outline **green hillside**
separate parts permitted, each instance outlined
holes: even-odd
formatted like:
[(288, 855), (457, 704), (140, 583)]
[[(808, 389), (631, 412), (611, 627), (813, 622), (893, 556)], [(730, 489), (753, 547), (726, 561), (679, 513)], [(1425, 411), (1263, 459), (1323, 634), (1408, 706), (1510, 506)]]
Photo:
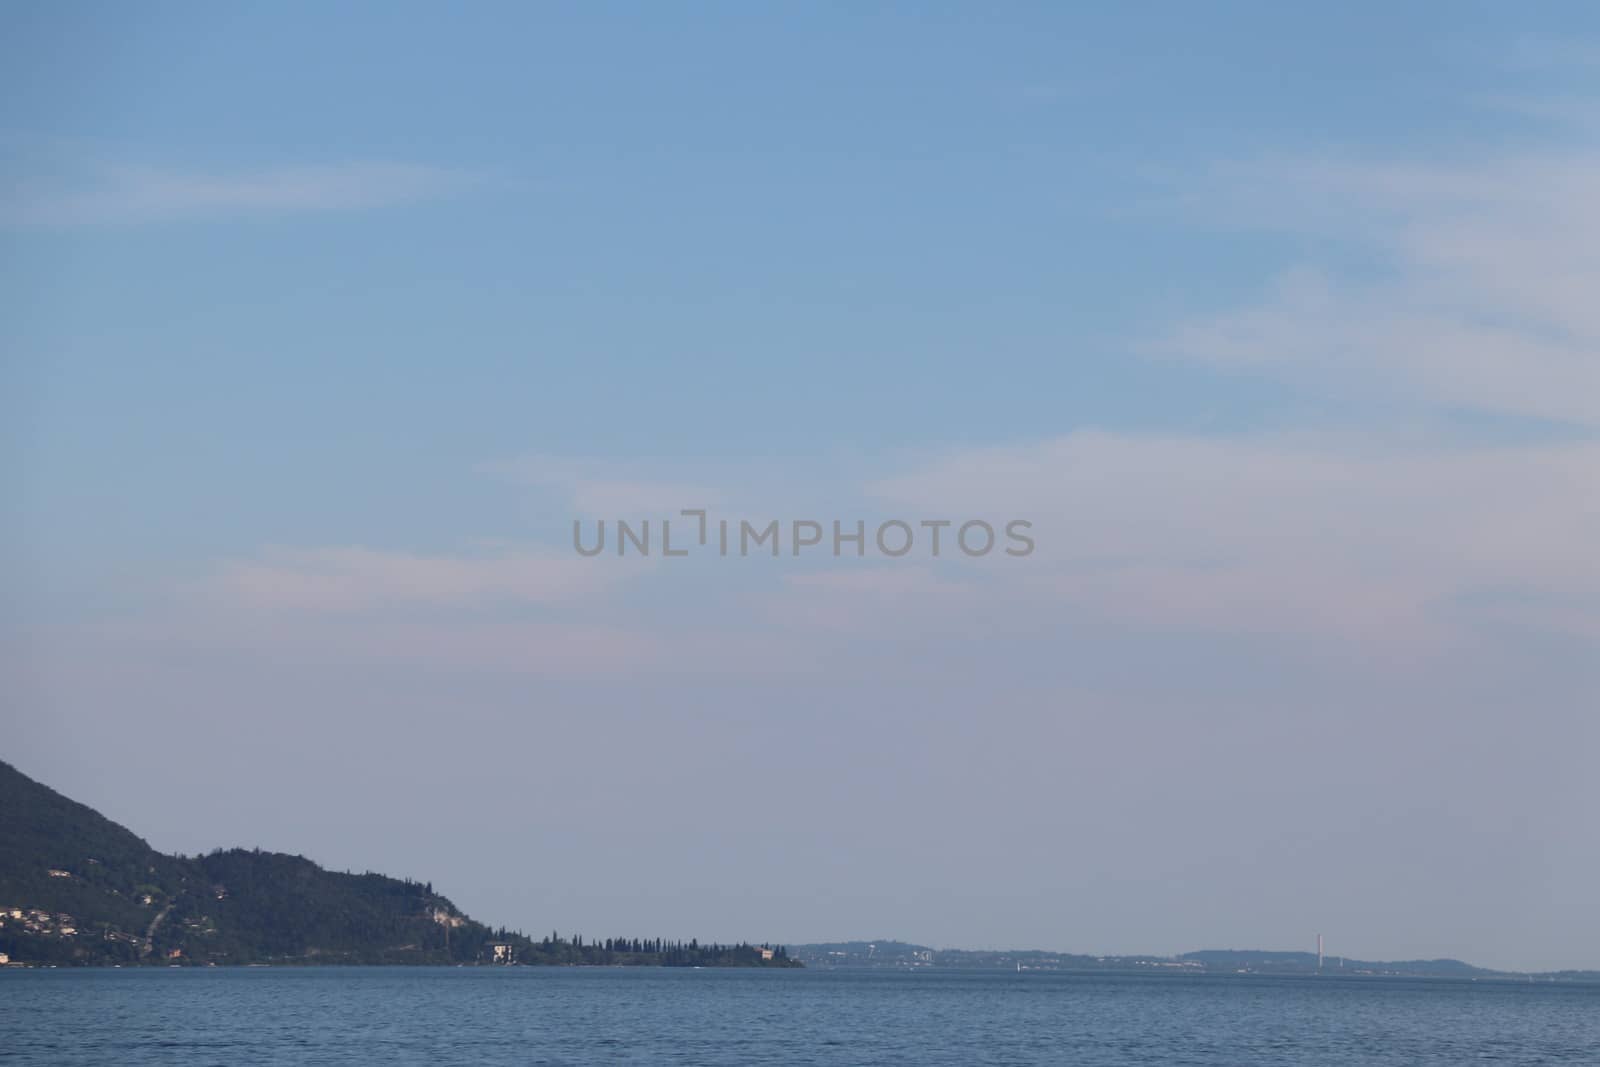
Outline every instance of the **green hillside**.
[(470, 920), (428, 884), (378, 875), (331, 872), (300, 856), (234, 848), (191, 858), (160, 854), (130, 831), (0, 762), (0, 950), (15, 964), (157, 964), (413, 963), (626, 964), (725, 966), (793, 966), (782, 948), (673, 942), (664, 939), (547, 937), (537, 940)]
[(4, 946), (23, 924), (9, 912), (23, 906), (95, 921), (118, 930), (144, 930), (154, 913), (139, 901), (146, 894), (163, 899), (183, 884), (185, 862), (155, 852), (144, 840), (94, 811), (22, 775), (7, 763), (0, 762), (0, 908), (8, 909), (0, 918), (0, 951), (11, 951)]

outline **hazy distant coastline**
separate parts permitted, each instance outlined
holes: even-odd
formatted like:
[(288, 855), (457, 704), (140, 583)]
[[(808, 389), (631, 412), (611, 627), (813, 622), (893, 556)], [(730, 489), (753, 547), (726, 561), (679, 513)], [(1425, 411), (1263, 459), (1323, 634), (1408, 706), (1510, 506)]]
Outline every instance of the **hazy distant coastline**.
[(1517, 972), (1483, 968), (1455, 959), (1371, 961), (1325, 955), (1320, 966), (1316, 952), (1249, 950), (1204, 950), (1166, 957), (1145, 954), (1096, 955), (1030, 950), (937, 950), (928, 946), (887, 939), (883, 940), (799, 944), (790, 946), (790, 954), (812, 968), (967, 969), (1023, 971), (1155, 973), (1184, 974), (1327, 975), (1358, 977), (1409, 977), (1600, 982), (1600, 970), (1569, 970), (1549, 972)]
[(1600, 969), (1530, 973), (1492, 970), (1453, 959), (1383, 961), (1347, 959), (1302, 951), (1204, 950), (1175, 956), (1078, 954), (1037, 950), (948, 950), (894, 940), (813, 943), (793, 946), (551, 934), (538, 937), (473, 921), (427, 883), (376, 875), (329, 871), (300, 856), (237, 848), (191, 857), (162, 855), (127, 829), (0, 762), (0, 965), (87, 965), (432, 964), (917, 969), (1195, 974), (1324, 975), (1600, 982)]

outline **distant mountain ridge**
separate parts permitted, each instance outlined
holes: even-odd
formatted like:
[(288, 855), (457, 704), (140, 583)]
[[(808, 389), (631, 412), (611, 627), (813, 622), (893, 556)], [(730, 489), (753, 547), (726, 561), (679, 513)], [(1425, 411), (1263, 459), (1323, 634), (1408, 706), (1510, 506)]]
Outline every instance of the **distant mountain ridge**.
[[(1319, 974), (1317, 953), (1300, 951), (1230, 950), (1204, 950), (1168, 957), (1145, 955), (1097, 955), (1051, 952), (1044, 950), (942, 950), (892, 939), (799, 944), (790, 947), (791, 954), (813, 968), (890, 968), (995, 969), (1019, 971), (1296, 975)], [(1528, 979), (1558, 981), (1600, 981), (1600, 970), (1575, 970), (1535, 973), (1496, 971), (1452, 959), (1396, 961), (1365, 961), (1325, 955), (1320, 974), (1359, 977), (1430, 977), (1472, 979)]]
[(798, 966), (782, 946), (727, 945), (627, 937), (596, 939), (550, 935), (539, 940), (471, 920), (429, 884), (381, 875), (330, 872), (301, 856), (234, 848), (194, 857), (164, 855), (127, 829), (0, 762), (0, 955), (11, 964), (260, 964), (313, 963), (421, 964), (482, 963), (701, 966)]

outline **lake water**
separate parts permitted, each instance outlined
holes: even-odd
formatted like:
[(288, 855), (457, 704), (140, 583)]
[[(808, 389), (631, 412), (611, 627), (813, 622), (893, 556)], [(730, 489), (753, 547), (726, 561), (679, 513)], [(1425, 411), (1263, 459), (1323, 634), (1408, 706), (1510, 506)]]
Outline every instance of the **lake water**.
[(0, 1062), (54, 1064), (432, 1063), (509, 1064), (1294, 1064), (1600, 1064), (1600, 986), (1384, 979), (1061, 975), (1042, 973), (883, 972), (618, 969), (308, 968), (304, 969), (0, 970)]

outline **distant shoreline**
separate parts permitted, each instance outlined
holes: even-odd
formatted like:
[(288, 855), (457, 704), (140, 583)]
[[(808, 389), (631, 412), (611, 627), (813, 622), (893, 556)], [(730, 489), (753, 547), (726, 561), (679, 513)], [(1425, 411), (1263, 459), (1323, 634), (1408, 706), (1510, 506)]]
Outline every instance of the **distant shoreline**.
[(1481, 976), (1390, 974), (1193, 971), (1137, 969), (1045, 969), (1017, 972), (982, 966), (952, 966), (925, 968), (804, 967), (756, 968), (733, 966), (671, 966), (656, 964), (520, 964), (370, 963), (118, 964), (84, 962), (63, 964), (15, 962), (0, 966), (0, 973), (49, 971), (72, 972), (126, 971), (130, 973), (284, 971), (462, 971), (480, 973), (602, 971), (657, 972), (719, 972), (782, 971), (814, 976), (869, 978), (875, 976), (924, 974), (943, 977), (984, 977), (1025, 981), (1030, 978), (1119, 979), (1147, 979), (1157, 982), (1194, 980), (1327, 982), (1343, 984), (1418, 983), (1459, 986), (1471, 985), (1600, 987), (1600, 972), (1574, 972), (1567, 976), (1499, 974)]
[(887, 940), (811, 943), (790, 946), (791, 953), (812, 968), (878, 970), (892, 969), (989, 970), (1028, 973), (1191, 975), (1498, 980), (1514, 982), (1600, 982), (1600, 970), (1573, 969), (1537, 972), (1504, 971), (1476, 966), (1456, 959), (1372, 961), (1297, 951), (1238, 950), (1204, 950), (1167, 957), (1139, 954), (1095, 955), (1034, 950), (937, 950), (923, 945)]

